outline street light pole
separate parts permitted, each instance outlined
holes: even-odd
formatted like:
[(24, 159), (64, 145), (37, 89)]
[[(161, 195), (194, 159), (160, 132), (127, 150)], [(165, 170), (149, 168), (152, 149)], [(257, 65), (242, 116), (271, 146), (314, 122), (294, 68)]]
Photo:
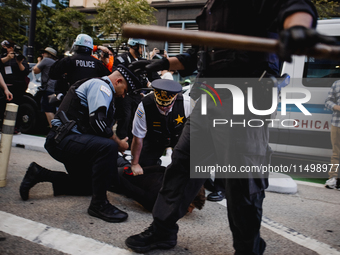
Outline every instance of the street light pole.
[(34, 44), (35, 36), (36, 18), (37, 4), (38, 0), (31, 0), (31, 10), (30, 21), (29, 34), (29, 38), (27, 54), (28, 62), (32, 63), (34, 60), (33, 61), (34, 51)]

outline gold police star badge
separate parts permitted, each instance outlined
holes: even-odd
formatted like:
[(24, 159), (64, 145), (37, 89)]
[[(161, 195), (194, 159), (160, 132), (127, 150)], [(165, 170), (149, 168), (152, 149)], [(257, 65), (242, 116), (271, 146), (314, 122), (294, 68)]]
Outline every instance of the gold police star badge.
[(174, 120), (178, 121), (177, 122), (177, 124), (182, 123), (183, 123), (183, 120), (184, 116), (182, 117), (181, 118), (179, 114), (178, 113), (178, 118)]

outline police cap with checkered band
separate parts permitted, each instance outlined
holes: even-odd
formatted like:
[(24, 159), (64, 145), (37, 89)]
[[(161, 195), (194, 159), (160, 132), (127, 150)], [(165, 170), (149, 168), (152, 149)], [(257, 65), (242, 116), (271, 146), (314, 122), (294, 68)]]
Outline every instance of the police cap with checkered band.
[(164, 79), (158, 79), (153, 81), (151, 85), (154, 88), (155, 98), (156, 103), (161, 106), (169, 106), (173, 102), (176, 97), (177, 94), (182, 91), (182, 87), (179, 83), (172, 80)]
[(128, 86), (128, 93), (130, 93), (134, 91), (143, 87), (141, 81), (142, 81), (142, 77), (138, 74), (133, 72), (128, 68), (123, 65), (119, 64), (121, 65), (118, 65), (116, 70), (120, 72), (127, 82)]

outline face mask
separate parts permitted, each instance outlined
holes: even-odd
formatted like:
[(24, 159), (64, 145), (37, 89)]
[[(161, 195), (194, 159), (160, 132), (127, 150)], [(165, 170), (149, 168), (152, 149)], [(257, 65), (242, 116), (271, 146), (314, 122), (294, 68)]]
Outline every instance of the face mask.
[(167, 115), (168, 112), (163, 111), (158, 108), (159, 112), (163, 115)]
[(171, 109), (171, 107), (167, 108), (167, 110), (165, 111), (162, 110), (158, 107), (157, 107), (159, 111), (161, 114), (166, 116), (170, 111)]

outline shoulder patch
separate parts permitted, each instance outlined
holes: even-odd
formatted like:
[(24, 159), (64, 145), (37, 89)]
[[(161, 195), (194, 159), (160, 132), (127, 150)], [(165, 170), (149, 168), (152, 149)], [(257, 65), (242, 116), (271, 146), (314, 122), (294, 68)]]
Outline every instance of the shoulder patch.
[(118, 56), (117, 59), (118, 61), (119, 59), (120, 63), (124, 63), (125, 62), (123, 58), (120, 56)]
[(111, 96), (111, 92), (110, 89), (103, 85), (101, 85), (100, 90), (101, 91), (102, 91), (110, 97)]
[(136, 112), (136, 115), (140, 118), (142, 118), (144, 114), (144, 113), (139, 107)]

